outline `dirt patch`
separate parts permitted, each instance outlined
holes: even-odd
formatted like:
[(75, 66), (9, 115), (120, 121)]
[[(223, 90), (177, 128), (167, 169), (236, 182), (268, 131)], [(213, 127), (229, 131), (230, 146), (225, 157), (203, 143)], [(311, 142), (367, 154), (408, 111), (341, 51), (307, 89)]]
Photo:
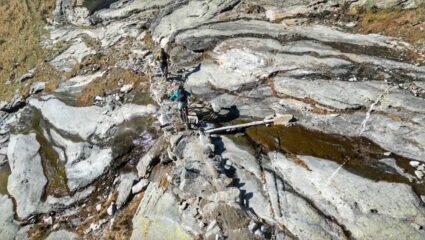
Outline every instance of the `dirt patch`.
[(41, 48), (40, 43), (40, 38), (46, 32), (43, 28), (45, 24), (45, 20), (51, 13), (55, 6), (55, 0), (36, 0), (32, 1), (10, 0), (5, 1), (0, 1), (0, 93), (0, 100), (8, 100), (14, 94), (16, 89), (20, 89), (22, 84), (16, 81), (17, 79), (28, 71), (44, 61), (48, 55), (47, 50)]
[(95, 80), (86, 87), (78, 98), (78, 102), (83, 106), (87, 106), (92, 104), (94, 97), (99, 96), (105, 96), (107, 92), (117, 89), (124, 85), (129, 84), (133, 84), (135, 91), (139, 91), (146, 90), (147, 84), (140, 84), (143, 82), (148, 82), (148, 77), (142, 74), (137, 74), (130, 70), (126, 70), (117, 68), (112, 70), (104, 77), (102, 77)]

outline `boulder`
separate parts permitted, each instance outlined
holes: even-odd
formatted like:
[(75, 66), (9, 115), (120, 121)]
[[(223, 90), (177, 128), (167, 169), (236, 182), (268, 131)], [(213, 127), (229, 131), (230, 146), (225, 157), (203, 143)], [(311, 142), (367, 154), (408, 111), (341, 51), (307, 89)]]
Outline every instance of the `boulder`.
[(24, 219), (33, 214), (44, 212), (45, 206), (41, 201), (41, 198), (47, 184), (47, 180), (44, 174), (40, 156), (38, 152), (40, 148), (40, 144), (36, 141), (36, 135), (33, 133), (28, 135), (11, 135), (8, 151), (8, 156), (11, 173), (9, 177), (7, 188), (9, 193), (13, 196), (16, 202), (16, 211), (19, 218)]
[(151, 148), (139, 161), (137, 165), (138, 177), (140, 178), (144, 178), (150, 172), (153, 167), (159, 160), (160, 155), (164, 152), (168, 143), (165, 137), (161, 136), (162, 137), (159, 137), (155, 143)]

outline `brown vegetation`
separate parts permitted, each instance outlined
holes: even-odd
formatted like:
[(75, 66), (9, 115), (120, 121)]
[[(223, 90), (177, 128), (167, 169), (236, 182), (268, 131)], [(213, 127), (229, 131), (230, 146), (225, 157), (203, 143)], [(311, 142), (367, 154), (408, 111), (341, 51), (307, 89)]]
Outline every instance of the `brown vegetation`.
[(350, 12), (351, 15), (358, 15), (360, 18), (359, 31), (363, 33), (381, 33), (390, 36), (399, 37), (408, 42), (414, 44), (425, 43), (425, 8), (421, 6), (421, 8), (409, 10), (400, 10), (396, 9), (388, 10), (379, 10), (375, 9), (367, 10), (363, 10), (355, 9)]
[[(55, 0), (34, 0), (30, 1), (14, 0), (9, 0), (5, 1), (0, 1), (0, 53), (0, 100), (7, 100), (14, 94), (15, 90), (20, 88), (22, 84), (15, 80), (37, 65), (42, 64), (48, 53), (40, 47), (40, 38), (44, 32), (43, 28), (45, 24), (45, 20), (53, 10), (55, 6)], [(51, 80), (56, 75), (49, 71), (44, 74), (48, 76), (52, 74)], [(10, 83), (6, 84), (9, 79)]]
[(130, 70), (125, 70), (117, 68), (111, 70), (106, 76), (96, 79), (85, 88), (82, 93), (78, 98), (78, 102), (82, 105), (86, 106), (91, 105), (95, 96), (104, 96), (106, 92), (116, 89), (120, 88), (121, 85), (129, 84), (133, 84), (135, 90), (142, 90), (143, 84), (139, 84), (144, 81), (149, 81), (145, 75), (135, 73)]

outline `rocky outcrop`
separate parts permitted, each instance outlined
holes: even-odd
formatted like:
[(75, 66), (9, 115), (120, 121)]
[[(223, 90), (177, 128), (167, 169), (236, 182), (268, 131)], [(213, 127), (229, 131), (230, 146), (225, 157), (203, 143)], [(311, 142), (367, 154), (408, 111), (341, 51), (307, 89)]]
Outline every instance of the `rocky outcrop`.
[[(15, 200), (18, 219), (14, 219), (9, 197), (1, 199), (0, 230), (24, 239), (28, 232), (43, 229), (50, 239), (108, 239), (124, 232), (133, 239), (249, 239), (390, 239), (400, 235), (421, 240), (425, 223), (423, 200), (424, 154), (425, 150), (423, 85), (425, 69), (416, 56), (421, 52), (400, 39), (374, 34), (356, 34), (356, 18), (344, 15), (346, 7), (415, 8), (424, 1), (244, 1), (224, 0), (202, 1), (139, 0), (127, 1), (79, 1), (57, 0), (56, 25), (49, 27), (50, 35), (42, 40), (45, 48), (66, 42), (67, 49), (49, 59), (48, 63), (71, 78), (60, 82), (60, 88), (53, 94), (29, 97), (27, 107), (24, 99), (18, 96), (9, 104), (1, 102), (0, 123), (0, 165), (10, 163), (9, 193)], [(262, 119), (271, 119), (282, 114), (294, 115), (294, 121), (284, 126), (260, 127), (225, 136), (204, 134), (206, 128)], [(184, 129), (168, 97), (175, 87), (175, 83), (183, 84), (195, 96), (191, 107), (192, 119), (198, 123), (192, 130)], [(171, 55), (170, 81), (164, 81), (154, 60), (158, 46), (164, 46)], [(74, 99), (98, 87), (108, 96), (96, 97), (95, 106), (81, 107)], [(149, 79), (149, 83), (113, 75), (124, 69)], [(55, 184), (52, 172), (62, 176), (60, 196), (48, 190)], [(137, 105), (136, 102), (149, 102), (139, 89), (148, 89), (157, 106), (150, 104)], [(145, 132), (152, 127), (159, 136), (155, 144), (150, 143), (157, 137)], [(18, 230), (17, 223), (30, 224)], [(63, 229), (75, 229), (78, 236)], [(105, 99), (114, 106), (105, 108)], [(99, 86), (106, 78), (111, 81)], [(109, 85), (116, 89), (107, 92)]]
[(8, 156), (10, 167), (12, 172), (9, 177), (8, 186), (8, 192), (14, 197), (17, 206), (16, 211), (19, 218), (24, 219), (33, 214), (39, 213), (45, 208), (41, 200), (47, 181), (46, 177), (44, 176), (43, 169), (41, 162), (41, 158), (38, 152), (40, 148), (40, 144), (37, 142), (35, 133), (28, 135), (12, 135), (9, 143)]
[(306, 156), (297, 156), (307, 165), (309, 170), (301, 168), (280, 153), (270, 153), (269, 158), (273, 159), (272, 164), (280, 176), (300, 195), (310, 200), (319, 211), (323, 211), (325, 215), (333, 216), (338, 223), (343, 225), (356, 239), (386, 239), (396, 235), (409, 236), (413, 239), (422, 239), (423, 231), (414, 226), (423, 226), (425, 222), (425, 212), (419, 199), (408, 185), (383, 182), (374, 182), (349, 173), (343, 169), (338, 169), (338, 165), (328, 161)]

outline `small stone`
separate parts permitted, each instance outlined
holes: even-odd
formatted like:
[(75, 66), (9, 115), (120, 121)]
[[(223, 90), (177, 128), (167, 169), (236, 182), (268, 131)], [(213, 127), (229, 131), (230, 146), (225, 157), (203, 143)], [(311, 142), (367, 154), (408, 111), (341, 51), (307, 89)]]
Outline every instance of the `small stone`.
[(147, 187), (149, 183), (150, 182), (146, 179), (143, 179), (141, 180), (136, 184), (132, 187), (132, 193), (133, 195), (141, 192), (145, 190)]
[(350, 22), (346, 24), (346, 27), (351, 28), (355, 27), (356, 25), (357, 27), (357, 23), (355, 22)]
[(420, 164), (420, 162), (416, 161), (410, 161), (409, 163), (412, 167), (417, 168)]
[(389, 157), (392, 153), (393, 152), (385, 152), (384, 155), (385, 156)]
[(97, 204), (96, 207), (96, 211), (99, 212), (101, 211), (102, 207), (102, 205), (101, 204)]
[(45, 87), (46, 87), (46, 83), (44, 82), (36, 82), (32, 84), (30, 88), (30, 93), (31, 95), (34, 94), (44, 91)]
[(199, 224), (200, 229), (201, 228), (204, 228), (207, 224), (206, 223), (201, 221)]
[(249, 232), (250, 230), (253, 234), (258, 228), (258, 225), (255, 221), (251, 220), (248, 226)]
[(114, 214), (116, 210), (116, 206), (115, 202), (112, 202), (110, 206), (109, 206), (107, 210), (107, 214), (110, 216), (114, 215)]
[(424, 172), (425, 172), (425, 164), (421, 164), (418, 168), (417, 166), (417, 170)]
[(54, 217), (51, 216), (43, 218), (43, 220), (44, 224), (51, 225), (53, 225), (53, 218)]
[(133, 85), (131, 84), (126, 84), (128, 85), (123, 85), (125, 86), (121, 87), (120, 92), (123, 93), (128, 93), (132, 91), (133, 89)]
[(415, 175), (419, 178), (417, 179), (422, 179), (424, 177), (424, 173), (421, 171), (417, 170), (416, 172), (415, 170)]

